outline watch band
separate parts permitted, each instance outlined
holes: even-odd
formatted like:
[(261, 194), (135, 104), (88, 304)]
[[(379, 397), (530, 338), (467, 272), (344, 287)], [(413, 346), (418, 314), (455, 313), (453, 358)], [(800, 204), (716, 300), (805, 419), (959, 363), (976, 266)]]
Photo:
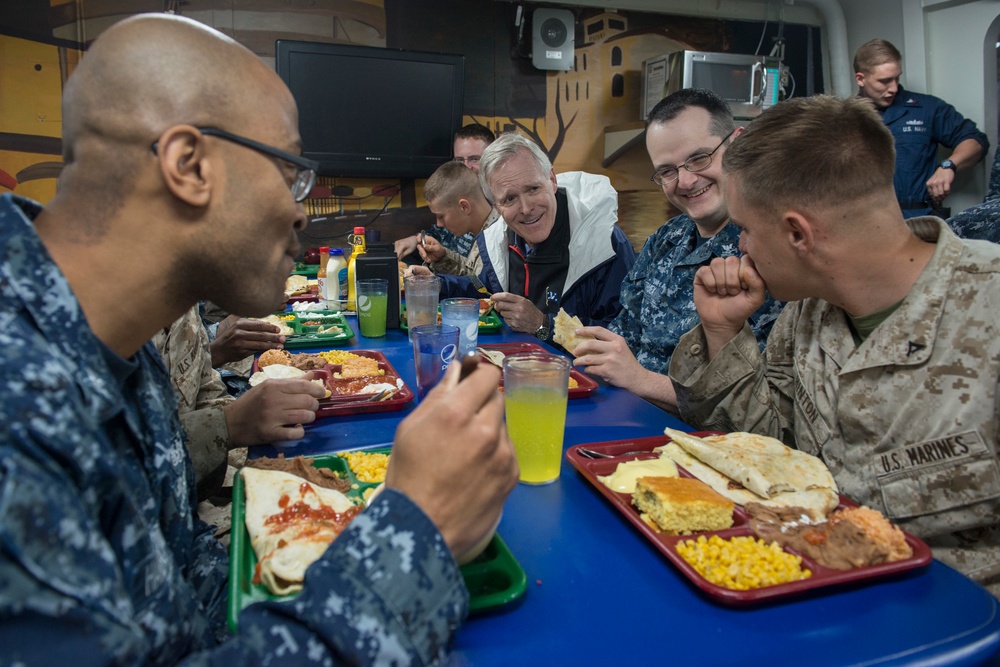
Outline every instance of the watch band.
[(957, 173), (957, 166), (951, 159), (947, 159), (942, 161), (939, 165), (940, 168), (946, 169), (950, 169)]

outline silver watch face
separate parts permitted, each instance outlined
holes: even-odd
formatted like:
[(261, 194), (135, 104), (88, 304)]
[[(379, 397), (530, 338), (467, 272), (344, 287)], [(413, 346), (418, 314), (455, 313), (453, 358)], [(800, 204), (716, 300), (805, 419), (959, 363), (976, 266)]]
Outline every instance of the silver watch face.
[(542, 340), (548, 340), (549, 331), (548, 327), (543, 325), (536, 330), (534, 335), (538, 338)]

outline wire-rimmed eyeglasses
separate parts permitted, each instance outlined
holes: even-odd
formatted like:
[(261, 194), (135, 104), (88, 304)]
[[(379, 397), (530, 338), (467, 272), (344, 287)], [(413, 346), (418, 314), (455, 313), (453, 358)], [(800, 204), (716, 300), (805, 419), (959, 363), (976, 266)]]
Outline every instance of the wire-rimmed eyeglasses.
[[(199, 127), (195, 128), (204, 135), (217, 137), (251, 149), (273, 158), (279, 159), (293, 165), (296, 169), (295, 177), (290, 186), (291, 191), (296, 202), (302, 202), (308, 197), (316, 181), (316, 173), (319, 167), (319, 163), (287, 152), (242, 136), (212, 127)], [(152, 152), (157, 153), (158, 141), (152, 143)]]
[(453, 161), (465, 164), (470, 165), (478, 164), (481, 160), (481, 156), (477, 156), (461, 157), (457, 156), (453, 158)]
[(711, 152), (698, 154), (694, 155), (689, 158), (681, 165), (677, 167), (669, 166), (658, 169), (649, 179), (660, 186), (672, 184), (679, 178), (679, 169), (683, 168), (692, 173), (703, 171), (709, 167), (712, 161), (714, 155), (725, 143), (735, 131), (735, 127)]

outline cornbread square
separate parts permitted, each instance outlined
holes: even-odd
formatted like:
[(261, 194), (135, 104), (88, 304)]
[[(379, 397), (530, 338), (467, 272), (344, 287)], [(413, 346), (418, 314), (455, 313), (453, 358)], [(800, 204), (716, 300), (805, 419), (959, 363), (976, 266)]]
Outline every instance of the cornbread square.
[(637, 480), (636, 489), (633, 494), (632, 503), (644, 514), (643, 518), (666, 533), (675, 535), (729, 528), (733, 525), (734, 503), (718, 493), (705, 483), (693, 478), (651, 477), (642, 477)]
[(347, 378), (375, 376), (380, 374), (377, 360), (372, 358), (358, 356), (350, 358), (344, 360), (341, 365), (340, 377)]

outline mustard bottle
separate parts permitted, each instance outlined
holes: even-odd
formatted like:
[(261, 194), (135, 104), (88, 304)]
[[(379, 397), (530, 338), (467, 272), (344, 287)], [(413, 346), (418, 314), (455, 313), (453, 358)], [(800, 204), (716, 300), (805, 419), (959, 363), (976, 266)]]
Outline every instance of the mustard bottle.
[(348, 260), (348, 293), (347, 304), (345, 310), (352, 312), (356, 312), (356, 260), (358, 256), (366, 252), (365, 233), (365, 227), (354, 227), (354, 233), (349, 237), (349, 241), (353, 246), (353, 250)]

